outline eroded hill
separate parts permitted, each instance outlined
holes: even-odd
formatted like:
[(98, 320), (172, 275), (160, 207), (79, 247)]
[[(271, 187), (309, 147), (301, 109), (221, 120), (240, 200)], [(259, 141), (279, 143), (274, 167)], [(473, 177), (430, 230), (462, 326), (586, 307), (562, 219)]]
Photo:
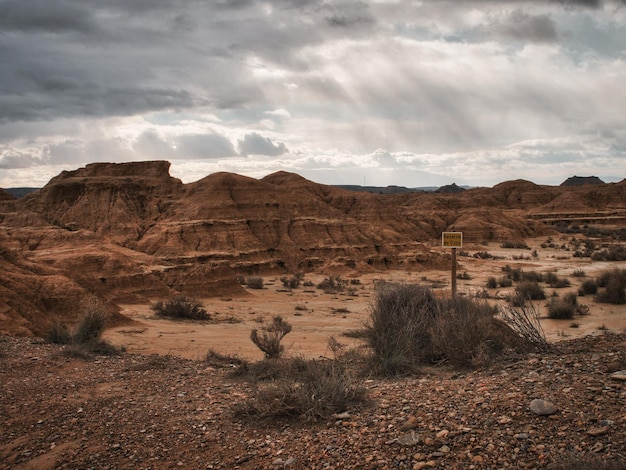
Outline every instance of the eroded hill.
[[(596, 223), (622, 223), (626, 215), (626, 182), (589, 187), (547, 187), (520, 180), (454, 194), (421, 193), (385, 194), (353, 192), (312, 182), (292, 173), (278, 172), (259, 180), (228, 173), (216, 173), (188, 185), (169, 175), (169, 162), (157, 161), (120, 164), (94, 164), (56, 176), (45, 187), (18, 200), (0, 199), (0, 331), (15, 334), (42, 334), (58, 316), (71, 319), (79, 303), (95, 295), (115, 314), (119, 303), (142, 302), (179, 293), (201, 297), (243, 292), (236, 280), (238, 275), (292, 273), (298, 271), (324, 270), (328, 272), (365, 271), (400, 268), (410, 270), (447, 266), (446, 254), (436, 248), (442, 231), (463, 230), (466, 244), (478, 244), (485, 241), (516, 240), (551, 232), (553, 223), (592, 220)], [(123, 321), (122, 316), (113, 314), (114, 321)]]

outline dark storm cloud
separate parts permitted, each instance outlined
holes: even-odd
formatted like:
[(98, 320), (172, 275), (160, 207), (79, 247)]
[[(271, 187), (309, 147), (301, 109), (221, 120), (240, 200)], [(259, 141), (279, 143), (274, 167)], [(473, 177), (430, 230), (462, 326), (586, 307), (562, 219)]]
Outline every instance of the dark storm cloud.
[(85, 33), (92, 32), (97, 29), (91, 10), (82, 4), (69, 1), (31, 0), (7, 0), (0, 3), (0, 31), (25, 30), (37, 30), (57, 33), (77, 31)]
[(254, 155), (277, 156), (281, 155), (287, 152), (286, 146), (282, 142), (275, 144), (268, 138), (263, 137), (257, 133), (247, 134), (242, 140), (239, 140), (238, 144), (239, 150), (242, 155)]
[(52, 120), (56, 117), (105, 116), (122, 116), (169, 109), (187, 109), (205, 105), (222, 110), (253, 106), (268, 101), (265, 93), (249, 74), (249, 58), (255, 57), (270, 65), (277, 65), (293, 70), (306, 70), (310, 66), (297, 57), (303, 47), (324, 42), (332, 30), (351, 30), (354, 35), (363, 26), (373, 22), (368, 5), (362, 2), (286, 1), (267, 3), (255, 1), (143, 0), (139, 1), (51, 0), (0, 0), (0, 30), (5, 33), (0, 48), (0, 122), (15, 120)]
[(547, 15), (532, 15), (520, 10), (517, 10), (512, 12), (505, 17), (496, 21), (486, 28), (500, 35), (506, 36), (515, 40), (522, 40), (536, 42), (555, 42), (558, 38), (558, 33), (555, 21)]

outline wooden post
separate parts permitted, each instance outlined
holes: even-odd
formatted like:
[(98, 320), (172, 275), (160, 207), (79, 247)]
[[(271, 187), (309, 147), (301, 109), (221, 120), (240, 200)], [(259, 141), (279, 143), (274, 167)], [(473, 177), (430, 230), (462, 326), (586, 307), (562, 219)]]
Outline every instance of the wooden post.
[(456, 297), (457, 287), (457, 283), (456, 254), (457, 248), (452, 248), (451, 265), (451, 283), (452, 297)]
[(451, 283), (452, 297), (456, 296), (457, 289), (456, 260), (456, 253), (457, 249), (462, 247), (463, 236), (462, 232), (442, 232), (442, 246), (445, 248), (451, 248)]

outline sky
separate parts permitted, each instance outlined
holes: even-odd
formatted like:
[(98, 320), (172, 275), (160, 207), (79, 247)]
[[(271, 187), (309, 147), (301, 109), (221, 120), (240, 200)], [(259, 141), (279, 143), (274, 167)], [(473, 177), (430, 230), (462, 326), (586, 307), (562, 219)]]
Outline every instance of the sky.
[(488, 187), (507, 180), (524, 179), (540, 184), (558, 185), (570, 176), (598, 176), (608, 183), (626, 178), (626, 0), (40, 0), (0, 0), (0, 187), (42, 186), (63, 170), (73, 170), (94, 162), (170, 160), (170, 174), (188, 183), (222, 170), (258, 178), (277, 171), (292, 171), (318, 183), (421, 187), (454, 183)]

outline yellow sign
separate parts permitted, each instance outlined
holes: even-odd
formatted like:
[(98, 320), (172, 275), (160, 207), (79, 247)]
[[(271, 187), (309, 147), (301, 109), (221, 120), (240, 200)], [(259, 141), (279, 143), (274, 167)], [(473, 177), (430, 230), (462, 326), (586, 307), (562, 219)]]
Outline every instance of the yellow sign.
[(442, 232), (442, 247), (447, 248), (462, 248), (462, 232)]

